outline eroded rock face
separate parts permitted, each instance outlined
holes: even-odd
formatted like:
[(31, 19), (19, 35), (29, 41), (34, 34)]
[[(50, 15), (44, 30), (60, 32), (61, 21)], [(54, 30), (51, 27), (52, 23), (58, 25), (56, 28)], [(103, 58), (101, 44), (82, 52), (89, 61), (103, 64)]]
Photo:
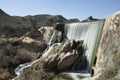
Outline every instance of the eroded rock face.
[(52, 34), (54, 29), (52, 28), (54, 27), (48, 27), (47, 26), (39, 28), (39, 30), (43, 37), (42, 36), (42, 40), (46, 42), (47, 43), (48, 43), (50, 38)]
[[(100, 42), (97, 53), (97, 60), (96, 65), (94, 69), (95, 70), (95, 74), (93, 75), (95, 75), (93, 78), (89, 78), (89, 80), (108, 80), (112, 79), (115, 80), (119, 80), (120, 78), (120, 73), (119, 75), (120, 69), (120, 11), (117, 12), (108, 16), (107, 17), (103, 28), (102, 35), (100, 41)], [(86, 80), (88, 80), (87, 78)]]

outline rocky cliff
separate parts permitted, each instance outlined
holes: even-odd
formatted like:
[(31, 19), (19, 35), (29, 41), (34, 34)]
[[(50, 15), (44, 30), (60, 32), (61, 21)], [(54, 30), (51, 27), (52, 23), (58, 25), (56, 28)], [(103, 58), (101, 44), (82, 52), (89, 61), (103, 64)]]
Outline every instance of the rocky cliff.
[(94, 71), (94, 76), (92, 77), (90, 77), (82, 80), (120, 80), (120, 11), (117, 12), (112, 14), (106, 17), (106, 20), (103, 28), (101, 37), (100, 42), (98, 47), (97, 56), (96, 54), (97, 58), (96, 65), (93, 67)]
[(117, 12), (108, 16), (107, 17), (103, 28), (102, 35), (98, 49), (97, 56), (97, 61), (95, 69), (95, 75), (99, 75), (99, 77), (95, 80), (119, 80), (120, 78), (120, 11)]

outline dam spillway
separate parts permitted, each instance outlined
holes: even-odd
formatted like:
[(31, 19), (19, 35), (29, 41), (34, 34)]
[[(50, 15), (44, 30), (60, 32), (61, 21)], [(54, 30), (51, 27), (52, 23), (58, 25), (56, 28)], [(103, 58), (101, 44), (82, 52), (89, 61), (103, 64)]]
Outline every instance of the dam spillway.
[(65, 24), (65, 30), (64, 28), (65, 36), (67, 39), (73, 39), (77, 41), (82, 40), (84, 40), (84, 44), (86, 49), (85, 53), (86, 59), (87, 57), (88, 65), (86, 66), (86, 70), (83, 71), (87, 72), (86, 71), (89, 73), (91, 73), (91, 68), (93, 64), (97, 49), (98, 44), (100, 39), (101, 33), (103, 26), (105, 20), (100, 20), (98, 21), (86, 22), (84, 22), (80, 23), (82, 22), (75, 23)]

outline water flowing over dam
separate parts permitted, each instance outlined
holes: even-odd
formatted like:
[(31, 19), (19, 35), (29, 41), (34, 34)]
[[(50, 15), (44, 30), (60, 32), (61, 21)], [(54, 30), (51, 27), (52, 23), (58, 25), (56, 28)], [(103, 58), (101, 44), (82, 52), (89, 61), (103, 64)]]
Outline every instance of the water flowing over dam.
[[(84, 57), (85, 55), (88, 62), (86, 67), (85, 65), (86, 68), (85, 69), (80, 71), (81, 72), (86, 72), (90, 73), (91, 69), (91, 67), (93, 64), (93, 63), (95, 56), (97, 48), (99, 42), (100, 36), (104, 22), (104, 20), (98, 20), (100, 21), (87, 22), (79, 23), (81, 22), (76, 23), (72, 23), (68, 24), (65, 25), (65, 30), (64, 28), (65, 32), (65, 37), (68, 39), (73, 39), (77, 41), (82, 40), (84, 40), (84, 45), (86, 49), (85, 54), (84, 52)], [(80, 68), (78, 64), (76, 65), (79, 69)], [(85, 62), (82, 63), (85, 64)]]

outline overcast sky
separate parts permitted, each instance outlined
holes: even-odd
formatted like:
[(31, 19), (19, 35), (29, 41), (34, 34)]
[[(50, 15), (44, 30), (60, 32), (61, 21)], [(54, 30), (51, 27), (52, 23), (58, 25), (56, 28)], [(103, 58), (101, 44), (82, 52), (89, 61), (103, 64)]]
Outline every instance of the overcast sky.
[(85, 18), (89, 16), (92, 16), (97, 18), (101, 18), (101, 19), (106, 17), (107, 15), (115, 12), (119, 10), (120, 10), (120, 0), (0, 0), (0, 8), (6, 12), (7, 13), (11, 15), (22, 16), (30, 15), (43, 14), (59, 15), (63, 15), (63, 16), (68, 19), (71, 18), (79, 18), (80, 20)]

